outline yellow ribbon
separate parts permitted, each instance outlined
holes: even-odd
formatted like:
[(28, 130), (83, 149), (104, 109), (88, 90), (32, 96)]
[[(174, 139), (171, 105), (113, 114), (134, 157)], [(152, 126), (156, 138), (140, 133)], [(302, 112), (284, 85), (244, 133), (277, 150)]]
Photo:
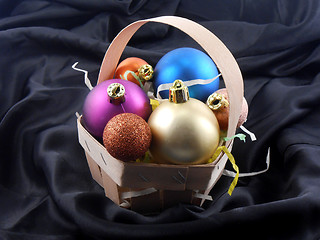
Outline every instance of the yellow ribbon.
[(212, 156), (208, 162), (211, 163), (220, 155), (221, 151), (223, 151), (227, 156), (232, 165), (233, 169), (236, 171), (236, 175), (233, 180), (229, 188), (228, 193), (231, 197), (231, 195), (234, 189), (237, 184), (239, 175), (239, 169), (235, 162), (235, 160), (232, 154), (231, 154), (226, 146), (219, 146), (213, 156)]
[(143, 157), (136, 159), (136, 162), (139, 163), (151, 163), (152, 161), (149, 151), (147, 151)]
[(158, 101), (154, 99), (150, 99), (150, 103), (152, 107), (152, 111), (154, 111), (159, 105), (160, 104), (159, 101)]

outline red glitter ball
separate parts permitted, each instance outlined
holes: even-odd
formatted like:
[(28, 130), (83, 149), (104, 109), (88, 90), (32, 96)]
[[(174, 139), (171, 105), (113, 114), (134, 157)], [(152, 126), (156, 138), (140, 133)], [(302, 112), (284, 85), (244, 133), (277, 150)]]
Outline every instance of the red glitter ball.
[(150, 145), (152, 136), (150, 127), (144, 119), (137, 115), (132, 113), (124, 113), (115, 116), (108, 122), (104, 129), (103, 136), (103, 141), (104, 145), (109, 153), (114, 157), (120, 160), (125, 161), (130, 161), (135, 160), (143, 156), (148, 149)]

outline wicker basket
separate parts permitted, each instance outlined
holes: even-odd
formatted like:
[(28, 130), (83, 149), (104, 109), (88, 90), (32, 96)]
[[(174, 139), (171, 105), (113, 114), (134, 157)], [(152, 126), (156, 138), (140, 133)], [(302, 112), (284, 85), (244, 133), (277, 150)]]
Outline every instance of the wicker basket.
[[(227, 154), (221, 154), (213, 163), (197, 165), (178, 165), (124, 162), (114, 158), (107, 152), (104, 146), (88, 133), (81, 123), (81, 115), (77, 121), (79, 141), (85, 151), (89, 167), (93, 178), (104, 188), (106, 196), (120, 206), (130, 208), (136, 211), (147, 213), (160, 211), (165, 208), (181, 202), (202, 205), (205, 200), (210, 199), (208, 194), (220, 177), (228, 159)], [(230, 52), (220, 40), (212, 33), (205, 28), (198, 24), (185, 18), (170, 16), (164, 16), (135, 22), (123, 29), (117, 36), (110, 45), (106, 53), (100, 69), (98, 84), (104, 80), (113, 78), (114, 72), (119, 61), (121, 55), (126, 45), (134, 33), (143, 25), (148, 22), (155, 22), (167, 24), (180, 29), (194, 39), (208, 54), (216, 64), (222, 76), (228, 91), (230, 106), (229, 127), (226, 135), (230, 137), (235, 134), (236, 126), (239, 118), (243, 96), (243, 82), (240, 70), (234, 58)], [(225, 143), (230, 152), (232, 148), (232, 140)]]

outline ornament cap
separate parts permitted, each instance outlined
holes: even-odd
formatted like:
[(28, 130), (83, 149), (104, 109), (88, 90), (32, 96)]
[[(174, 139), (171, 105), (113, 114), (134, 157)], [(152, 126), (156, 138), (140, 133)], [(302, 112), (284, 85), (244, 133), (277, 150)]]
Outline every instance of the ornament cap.
[(138, 74), (139, 78), (144, 80), (146, 81), (150, 80), (153, 76), (154, 71), (153, 70), (152, 66), (148, 64), (144, 64), (146, 65), (142, 65), (138, 70)]
[(217, 93), (212, 93), (208, 98), (206, 103), (209, 107), (210, 109), (214, 110), (214, 111), (219, 109), (223, 107), (228, 107), (229, 105), (229, 103), (227, 99), (221, 94)]
[(172, 87), (170, 87), (169, 92), (169, 101), (175, 103), (183, 103), (189, 100), (189, 92), (187, 86), (185, 86), (182, 80), (175, 80)]
[(113, 83), (109, 85), (107, 89), (107, 92), (110, 99), (110, 102), (117, 105), (122, 103), (125, 102), (125, 89), (123, 85), (119, 83)]

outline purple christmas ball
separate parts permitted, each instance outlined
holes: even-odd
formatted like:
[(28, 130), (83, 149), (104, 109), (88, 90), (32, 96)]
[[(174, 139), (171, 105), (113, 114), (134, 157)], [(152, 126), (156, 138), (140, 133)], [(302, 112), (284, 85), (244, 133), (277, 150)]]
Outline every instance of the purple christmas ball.
[(99, 84), (90, 91), (85, 100), (83, 108), (83, 123), (85, 128), (96, 138), (101, 139), (103, 134), (104, 127), (111, 118), (118, 114), (125, 113), (133, 113), (141, 117), (147, 121), (152, 109), (150, 104), (150, 100), (142, 89), (137, 85), (129, 81), (118, 79), (110, 79), (112, 80), (107, 80)]

